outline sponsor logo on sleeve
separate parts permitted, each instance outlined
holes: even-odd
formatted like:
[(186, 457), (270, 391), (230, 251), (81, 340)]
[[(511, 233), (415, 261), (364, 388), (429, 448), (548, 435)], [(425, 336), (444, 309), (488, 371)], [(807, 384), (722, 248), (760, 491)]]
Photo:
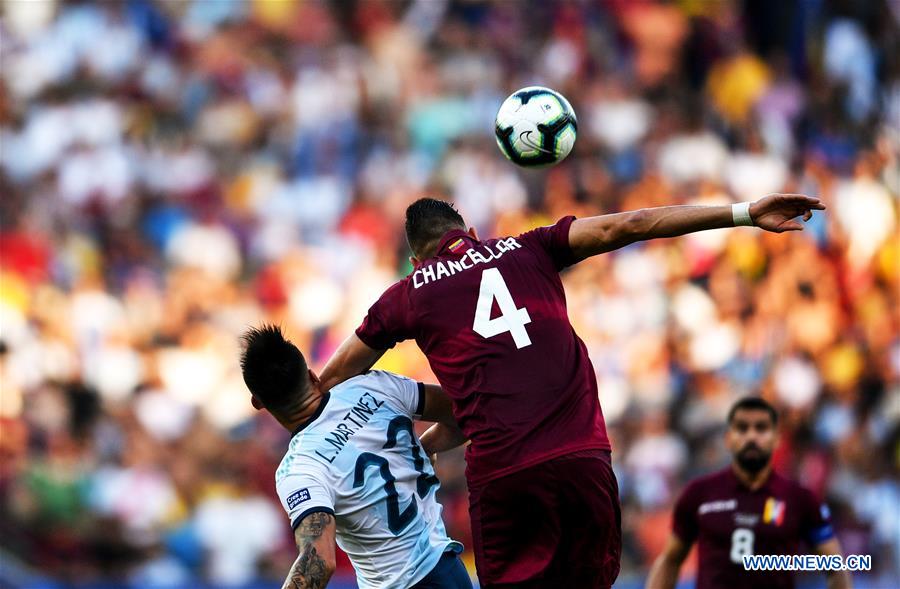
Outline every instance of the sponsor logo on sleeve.
[(287, 498), (287, 502), (288, 508), (292, 510), (302, 503), (310, 499), (310, 494), (307, 487), (294, 492)]

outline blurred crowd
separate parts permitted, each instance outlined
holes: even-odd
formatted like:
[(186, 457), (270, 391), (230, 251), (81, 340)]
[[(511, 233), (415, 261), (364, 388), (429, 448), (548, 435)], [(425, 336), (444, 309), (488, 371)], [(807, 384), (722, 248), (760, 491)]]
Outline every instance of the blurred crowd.
[[(668, 534), (671, 503), (687, 480), (727, 462), (721, 440), (725, 410), (741, 394), (760, 393), (781, 408), (783, 421), (776, 467), (828, 499), (845, 552), (873, 554), (875, 587), (900, 584), (900, 361), (898, 196), (900, 192), (900, 4), (889, 0), (671, 1), (418, 0), (105, 2), (4, 0), (0, 32), (0, 538), (3, 557), (24, 575), (135, 586), (232, 586), (282, 578), (296, 554), (272, 479), (290, 435), (267, 415), (254, 413), (239, 372), (237, 335), (262, 321), (279, 323), (318, 370), (386, 286), (410, 270), (402, 223), (405, 206), (423, 194), (451, 199), (481, 235), (512, 235), (569, 214), (592, 215), (659, 205), (729, 203), (780, 191), (819, 195), (829, 206), (800, 233), (774, 235), (747, 227), (635, 245), (583, 263), (563, 274), (571, 319), (594, 361), (621, 489), (625, 543), (621, 579), (641, 579)], [(495, 109), (512, 90), (535, 83), (566, 94), (578, 114), (579, 140), (565, 163), (545, 171), (524, 171), (503, 159), (492, 137)], [(454, 450), (437, 461), (448, 531), (470, 547), (462, 452)], [(409, 342), (386, 354), (378, 367), (433, 381), (423, 354)]]

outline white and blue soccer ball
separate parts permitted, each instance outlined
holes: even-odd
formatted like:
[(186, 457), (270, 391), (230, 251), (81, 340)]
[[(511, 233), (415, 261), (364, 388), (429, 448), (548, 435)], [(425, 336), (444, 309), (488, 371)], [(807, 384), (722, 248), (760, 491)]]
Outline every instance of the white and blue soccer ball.
[(495, 134), (497, 143), (500, 149), (509, 160), (520, 166), (534, 168), (551, 166), (563, 160), (571, 151), (575, 142), (577, 131), (577, 121), (575, 113), (567, 99), (557, 92), (546, 87), (530, 86), (519, 90), (510, 95), (502, 104), (497, 114), (495, 124)]

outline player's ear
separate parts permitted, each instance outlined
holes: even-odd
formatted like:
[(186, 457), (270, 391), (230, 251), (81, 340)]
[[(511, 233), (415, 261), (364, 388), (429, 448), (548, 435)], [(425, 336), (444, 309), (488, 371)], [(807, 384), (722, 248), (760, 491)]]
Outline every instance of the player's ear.
[(414, 256), (410, 256), (408, 259), (410, 263), (413, 267), (418, 266), (419, 262), (418, 258)]
[(308, 375), (310, 380), (310, 384), (311, 388), (317, 389), (321, 386), (321, 381), (317, 374), (311, 369), (308, 369)]
[(264, 408), (262, 404), (260, 402), (255, 396), (251, 396), (251, 403), (253, 407), (257, 410), (261, 410)]
[(476, 229), (473, 225), (473, 227), (469, 227), (468, 232), (469, 235), (476, 240), (479, 240)]

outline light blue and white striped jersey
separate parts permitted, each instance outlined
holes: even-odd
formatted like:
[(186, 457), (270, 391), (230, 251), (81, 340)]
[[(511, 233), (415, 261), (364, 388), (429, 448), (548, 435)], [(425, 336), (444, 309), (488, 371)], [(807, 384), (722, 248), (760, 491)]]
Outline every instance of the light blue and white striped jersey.
[(317, 511), (334, 513), (337, 543), (350, 557), (361, 588), (408, 588), (427, 575), (447, 550), (461, 551), (462, 546), (448, 537), (441, 517), (442, 507), (434, 497), (439, 484), (431, 464), (414, 433), (413, 418), (420, 416), (424, 402), (424, 386), (410, 379), (383, 371), (370, 371), (334, 387), (324, 398), (317, 412), (294, 436), (276, 474), (277, 491), (294, 527), (308, 514)]

